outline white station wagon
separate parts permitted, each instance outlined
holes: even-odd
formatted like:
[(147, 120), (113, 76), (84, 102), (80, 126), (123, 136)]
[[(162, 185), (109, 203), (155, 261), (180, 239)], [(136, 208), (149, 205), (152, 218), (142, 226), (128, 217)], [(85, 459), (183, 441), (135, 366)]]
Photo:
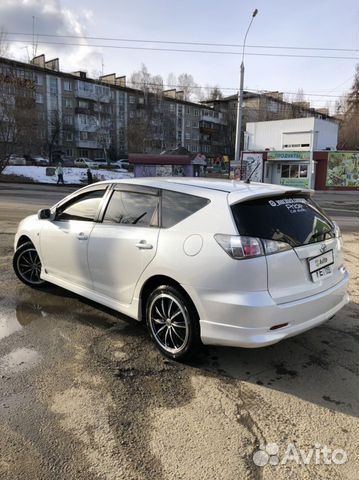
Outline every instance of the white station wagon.
[(19, 225), (15, 240), (14, 269), (20, 280), (32, 287), (44, 287), (50, 282), (102, 304), (147, 324), (150, 335), (161, 352), (172, 358), (180, 359), (193, 352), (199, 343), (243, 347), (260, 347), (272, 344), (312, 328), (331, 318), (348, 302), (348, 274), (343, 263), (343, 242), (338, 226), (328, 218), (310, 197), (310, 192), (283, 186), (222, 180), (164, 177), (102, 182), (80, 189), (55, 205), (23, 220)]

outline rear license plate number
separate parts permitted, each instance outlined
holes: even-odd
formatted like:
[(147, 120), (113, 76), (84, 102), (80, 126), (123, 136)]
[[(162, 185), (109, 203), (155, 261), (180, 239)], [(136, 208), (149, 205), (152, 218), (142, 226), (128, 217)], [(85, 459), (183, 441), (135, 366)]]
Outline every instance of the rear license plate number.
[(334, 255), (332, 250), (329, 251), (308, 260), (310, 274), (313, 282), (319, 281), (326, 277), (331, 275), (333, 272)]

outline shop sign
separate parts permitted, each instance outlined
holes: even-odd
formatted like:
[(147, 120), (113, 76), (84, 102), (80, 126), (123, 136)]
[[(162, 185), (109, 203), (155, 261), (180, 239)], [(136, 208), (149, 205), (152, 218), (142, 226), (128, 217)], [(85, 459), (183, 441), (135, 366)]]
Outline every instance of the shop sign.
[(268, 151), (267, 154), (267, 160), (286, 161), (309, 161), (310, 159), (310, 152), (308, 151)]
[(307, 178), (282, 178), (281, 177), (280, 182), (281, 185), (290, 186), (301, 188), (305, 188), (308, 189), (309, 187), (309, 179)]

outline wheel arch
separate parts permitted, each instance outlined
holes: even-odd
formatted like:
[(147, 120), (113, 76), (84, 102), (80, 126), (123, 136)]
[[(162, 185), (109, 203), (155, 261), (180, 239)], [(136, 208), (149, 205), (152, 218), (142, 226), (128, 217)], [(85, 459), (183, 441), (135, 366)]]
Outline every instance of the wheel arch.
[(139, 299), (139, 307), (138, 318), (140, 322), (144, 321), (145, 317), (146, 304), (146, 300), (153, 290), (161, 285), (169, 285), (174, 287), (178, 289), (190, 303), (195, 312), (199, 318), (198, 310), (194, 302), (186, 290), (182, 286), (179, 282), (168, 276), (159, 274), (152, 276), (146, 280), (141, 289)]
[(17, 249), (26, 243), (30, 242), (31, 243), (34, 245), (30, 237), (24, 234), (22, 234), (19, 238), (16, 245), (16, 249)]

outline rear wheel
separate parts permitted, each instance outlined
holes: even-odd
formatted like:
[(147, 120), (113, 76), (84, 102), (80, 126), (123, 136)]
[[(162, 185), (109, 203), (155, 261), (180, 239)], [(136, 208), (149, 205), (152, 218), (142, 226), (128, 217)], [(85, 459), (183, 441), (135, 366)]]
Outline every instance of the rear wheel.
[(175, 359), (183, 359), (190, 356), (195, 350), (200, 343), (200, 336), (198, 316), (190, 301), (186, 297), (180, 290), (172, 286), (167, 285), (163, 285), (156, 288), (150, 295), (147, 300), (146, 309), (146, 322), (152, 339), (160, 351), (168, 357)]
[(48, 283), (40, 278), (41, 270), (41, 262), (38, 254), (34, 246), (31, 242), (27, 242), (19, 247), (16, 251), (13, 258), (13, 267), (16, 274), (19, 279), (25, 284), (34, 288), (40, 288), (46, 286)]

